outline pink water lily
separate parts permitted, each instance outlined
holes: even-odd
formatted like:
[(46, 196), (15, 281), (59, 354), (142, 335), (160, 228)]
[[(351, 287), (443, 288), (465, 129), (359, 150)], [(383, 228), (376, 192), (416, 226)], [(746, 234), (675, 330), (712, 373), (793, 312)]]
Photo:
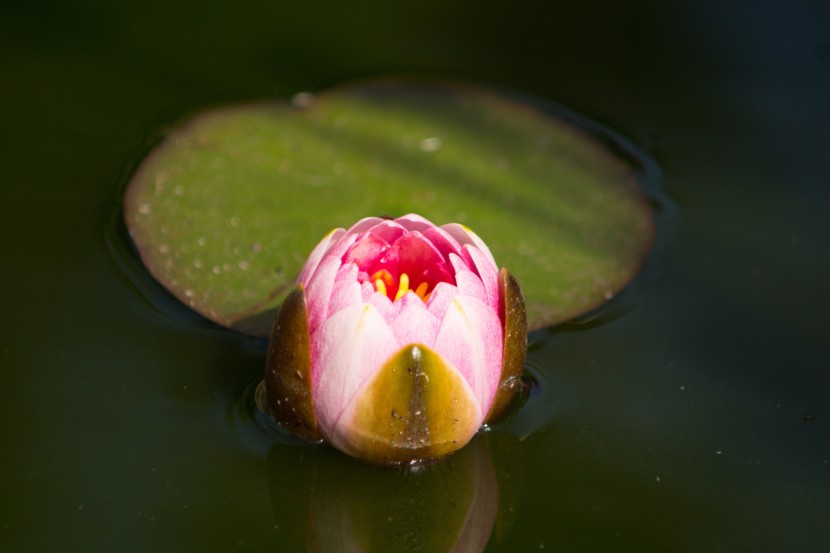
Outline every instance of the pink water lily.
[(296, 288), (286, 299), (275, 321), (270, 342), (265, 381), (271, 413), (279, 422), (301, 436), (323, 439), (348, 454), (381, 464), (405, 463), (443, 456), (465, 445), (483, 423), (501, 416), (516, 391), (526, 349), (525, 309), (517, 283), (504, 268), (500, 272), (487, 246), (470, 229), (458, 224), (437, 225), (412, 213), (397, 219), (365, 218), (346, 230), (334, 229), (313, 250), (299, 276)]

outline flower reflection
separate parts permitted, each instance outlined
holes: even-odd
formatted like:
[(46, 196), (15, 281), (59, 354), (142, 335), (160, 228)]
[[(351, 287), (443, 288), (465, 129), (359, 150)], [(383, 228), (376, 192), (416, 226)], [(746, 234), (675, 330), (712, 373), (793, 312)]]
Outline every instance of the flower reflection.
[[(479, 435), (464, 449), (442, 462), (409, 469), (389, 470), (356, 462), (329, 449), (275, 445), (269, 453), (269, 477), (275, 518), (282, 537), (309, 551), (323, 553), (414, 551), (433, 553), (484, 551), (495, 528), (504, 537), (512, 519), (502, 512), (516, 513), (512, 499), (514, 490), (505, 489), (504, 482), (498, 482), (493, 456), (493, 435)], [(515, 463), (500, 472), (515, 483)], [(515, 441), (512, 435), (500, 435), (495, 439)], [(516, 451), (510, 451), (511, 457), (516, 458)]]

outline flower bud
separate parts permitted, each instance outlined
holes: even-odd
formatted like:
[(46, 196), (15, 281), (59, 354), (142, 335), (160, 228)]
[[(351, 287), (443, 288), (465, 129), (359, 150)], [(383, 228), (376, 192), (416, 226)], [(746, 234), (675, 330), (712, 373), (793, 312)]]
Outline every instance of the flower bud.
[(499, 271), (490, 251), (477, 235), (462, 225), (450, 224), (439, 227), (419, 216), (412, 214), (393, 220), (367, 217), (346, 230), (331, 231), (313, 250), (299, 276), (296, 288), (287, 296), (274, 322), (264, 380), (271, 413), (282, 426), (305, 438), (322, 439), (346, 453), (377, 464), (403, 464), (442, 457), (466, 445), (482, 424), (497, 419), (505, 410), (518, 389), (526, 350), (527, 330), (524, 303), (517, 283), (505, 269)]

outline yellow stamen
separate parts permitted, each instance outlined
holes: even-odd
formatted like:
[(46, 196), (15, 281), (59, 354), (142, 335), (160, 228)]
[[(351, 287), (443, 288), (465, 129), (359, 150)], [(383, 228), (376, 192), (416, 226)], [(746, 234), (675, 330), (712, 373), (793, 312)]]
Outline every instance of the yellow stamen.
[(374, 281), (378, 279), (382, 279), (386, 286), (391, 286), (394, 281), (390, 273), (386, 269), (382, 269), (375, 272), (370, 278)]
[(385, 295), (387, 294), (386, 286), (384, 282), (381, 278), (378, 278), (374, 281), (376, 290), (382, 294)]
[(396, 301), (405, 295), (409, 290), (409, 276), (405, 273), (400, 274), (400, 281), (398, 290), (395, 297), (395, 301)]
[[(428, 292), (429, 284), (426, 282), (422, 282), (414, 289), (410, 288), (410, 280), (407, 273), (401, 273), (395, 295), (392, 301), (396, 301), (404, 296), (407, 292), (412, 291), (423, 301), (426, 302), (430, 296)], [(372, 274), (370, 278), (377, 292), (388, 296), (395, 283), (395, 281), (391, 274), (385, 269), (381, 269)]]

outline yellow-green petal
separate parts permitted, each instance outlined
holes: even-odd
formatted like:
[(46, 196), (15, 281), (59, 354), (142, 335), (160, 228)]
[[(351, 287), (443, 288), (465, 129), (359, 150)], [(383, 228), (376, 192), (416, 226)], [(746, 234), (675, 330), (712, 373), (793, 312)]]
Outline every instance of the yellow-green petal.
[(481, 408), (469, 386), (459, 372), (434, 351), (421, 344), (411, 344), (404, 347), (390, 359), (352, 401), (339, 421), (332, 439), (338, 446), (351, 455), (379, 464), (400, 464), (442, 457), (464, 446), (474, 435), (482, 420)]

